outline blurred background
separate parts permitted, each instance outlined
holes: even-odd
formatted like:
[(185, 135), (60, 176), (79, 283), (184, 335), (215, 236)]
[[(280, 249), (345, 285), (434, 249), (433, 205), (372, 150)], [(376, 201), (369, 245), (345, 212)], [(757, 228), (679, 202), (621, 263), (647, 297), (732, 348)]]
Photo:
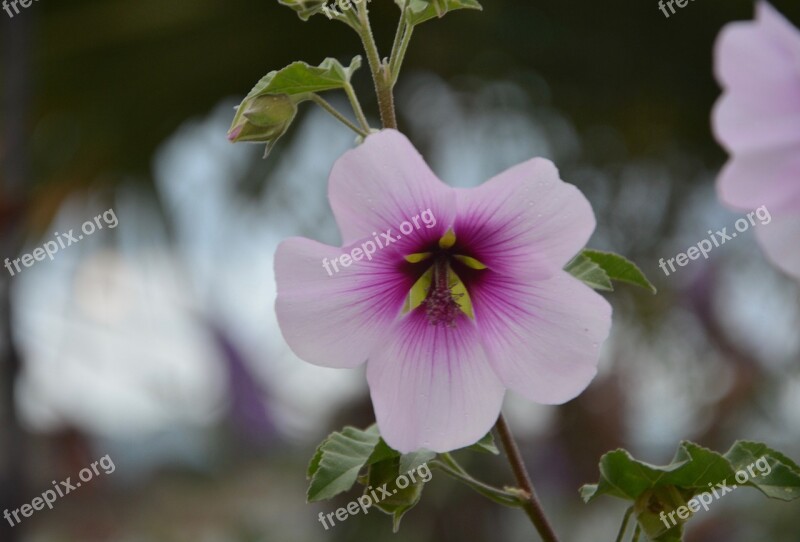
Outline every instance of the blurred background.
[[(376, 512), (324, 530), (316, 518), (354, 499), (353, 493), (323, 504), (305, 504), (305, 468), (319, 440), (347, 423), (365, 428), (374, 420), (363, 372), (327, 370), (299, 362), (282, 340), (274, 315), (273, 253), (281, 239), (298, 234), (336, 245), (340, 241), (326, 198), (327, 175), (337, 156), (355, 144), (351, 132), (308, 103), (287, 137), (262, 161), (262, 147), (229, 144), (225, 138), (234, 107), (264, 73), (300, 59), (316, 65), (328, 55), (347, 62), (362, 50), (354, 33), (320, 15), (305, 23), (275, 1), (41, 0), (2, 21), (2, 134), (0, 138), (0, 259), (12, 260), (112, 208), (119, 222), (14, 275), (0, 269), (0, 510), (17, 508), (108, 453), (117, 467), (13, 528), (0, 519), (0, 542), (230, 542), (535, 540), (536, 535), (522, 512), (502, 509), (434, 471), (420, 505), (406, 516), (399, 534), (391, 535), (391, 519)], [(622, 253), (636, 261), (660, 289), (657, 297), (623, 286), (609, 297), (615, 308), (613, 332), (602, 356), (600, 375), (583, 396), (560, 408), (532, 405), (509, 395), (505, 408), (548, 512), (565, 541), (612, 541), (627, 504), (609, 497), (585, 506), (577, 493), (581, 484), (596, 481), (599, 456), (621, 445), (651, 463), (668, 463), (682, 438), (724, 451), (738, 438), (762, 440), (797, 460), (800, 454), (800, 287), (768, 265), (751, 231), (668, 277), (658, 267), (659, 258), (670, 258), (742, 216), (717, 203), (713, 181), (726, 157), (711, 136), (709, 114), (719, 91), (712, 75), (712, 45), (721, 27), (731, 20), (752, 18), (753, 3), (746, 0), (699, 0), (666, 19), (653, 0), (609, 0), (577, 3), (558, 0), (486, 0), (484, 13), (461, 11), (417, 28), (396, 94), (400, 124), (442, 179), (455, 186), (474, 186), (509, 166), (537, 155), (555, 160), (564, 179), (579, 186), (595, 207), (599, 226), (590, 246)], [(798, 505), (766, 500), (757, 491), (743, 488), (692, 519), (688, 541), (799, 542)], [(398, 13), (391, 0), (372, 0), (373, 25), (385, 55), (391, 43)], [(465, 454), (461, 459), (486, 480), (498, 485), (513, 483), (503, 458)], [(354, 81), (375, 127), (379, 124), (368, 71), (363, 68)], [(800, 5), (794, 0), (775, 0), (774, 6), (800, 25)], [(346, 109), (342, 95), (330, 100)]]

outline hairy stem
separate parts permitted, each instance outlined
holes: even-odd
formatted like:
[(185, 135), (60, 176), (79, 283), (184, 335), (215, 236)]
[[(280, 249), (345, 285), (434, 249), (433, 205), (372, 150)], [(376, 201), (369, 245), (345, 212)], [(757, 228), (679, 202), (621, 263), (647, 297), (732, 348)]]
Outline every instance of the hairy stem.
[(519, 449), (507, 423), (501, 413), (495, 425), (515, 477), (520, 487), (527, 493), (525, 502), (523, 507), (544, 542), (558, 542), (558, 539), (543, 510), (521, 456)]
[(380, 57), (370, 24), (366, 2), (362, 2), (358, 7), (358, 15), (361, 24), (358, 32), (363, 44), (373, 78), (383, 127), (396, 129), (397, 125), (392, 87), (391, 76), (388, 66), (384, 64)]

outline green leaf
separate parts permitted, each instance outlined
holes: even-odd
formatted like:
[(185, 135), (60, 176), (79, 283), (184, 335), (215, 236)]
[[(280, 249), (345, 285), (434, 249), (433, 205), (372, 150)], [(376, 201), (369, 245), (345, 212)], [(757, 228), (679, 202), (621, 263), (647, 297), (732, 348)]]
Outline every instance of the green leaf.
[(800, 498), (800, 467), (782, 454), (760, 443), (738, 441), (724, 456), (690, 442), (682, 442), (670, 464), (663, 466), (656, 466), (636, 460), (625, 449), (606, 453), (600, 460), (600, 481), (596, 484), (581, 487), (581, 496), (587, 503), (602, 495), (609, 495), (633, 501), (638, 522), (651, 539), (661, 542), (679, 541), (683, 526), (688, 519), (676, 518), (677, 524), (674, 528), (664, 524), (662, 513), (668, 514), (686, 506), (696, 496), (705, 497), (713, 502), (740, 486), (745, 485), (757, 488), (768, 497), (788, 501)]
[(271, 72), (261, 79), (248, 94), (237, 108), (228, 136), (232, 142), (258, 142), (267, 143), (267, 151), (286, 133), (296, 115), (298, 104), (311, 99), (315, 93), (346, 88), (353, 74), (361, 65), (361, 56), (355, 56), (348, 68), (344, 66), (335, 59), (327, 58), (318, 67), (311, 66), (304, 62), (295, 62), (280, 70)]
[(399, 468), (399, 473), (407, 473), (414, 470), (432, 460), (436, 457), (437, 453), (426, 449), (422, 449), (408, 454), (403, 454), (400, 459)]
[(313, 15), (322, 12), (322, 8), (326, 5), (328, 0), (278, 0), (280, 4), (288, 7), (296, 11), (299, 17), (304, 21), (308, 20)]
[[(401, 469), (402, 457), (395, 458), (376, 463), (370, 466), (367, 482), (364, 494), (378, 496), (378, 501), (373, 503), (378, 509), (392, 516), (393, 520), (393, 532), (398, 532), (401, 519), (406, 513), (418, 503), (421, 497), (424, 481), (419, 474), (419, 468), (424, 462), (417, 466), (417, 471), (412, 478), (408, 470)], [(396, 483), (402, 475), (408, 485), (402, 488)], [(406, 459), (406, 464), (413, 463), (422, 456), (418, 456), (410, 460)], [(390, 495), (385, 496), (384, 491)]]
[(800, 498), (800, 466), (781, 453), (768, 447), (763, 443), (744, 441), (738, 441), (733, 446), (724, 456), (737, 472), (746, 472), (750, 474), (750, 466), (756, 475), (749, 477), (745, 485), (754, 487), (770, 498), (788, 501)]
[(613, 286), (609, 277), (601, 267), (586, 256), (580, 254), (564, 267), (566, 271), (592, 288), (596, 290), (613, 291)]
[(309, 465), (307, 473), (310, 483), (307, 495), (308, 502), (312, 502), (329, 499), (338, 494), (350, 489), (357, 480), (359, 472), (368, 462), (380, 440), (377, 428), (375, 424), (366, 430), (361, 430), (351, 427), (346, 427), (340, 432), (335, 432), (328, 436), (318, 448)]
[(401, 8), (408, 3), (405, 12), (405, 17), (408, 24), (413, 25), (417, 25), (437, 17), (441, 18), (448, 12), (460, 9), (469, 9), (482, 10), (483, 8), (477, 0), (395, 0)]
[(351, 78), (354, 72), (361, 67), (362, 61), (361, 56), (355, 56), (349, 67), (343, 66), (339, 61), (333, 58), (326, 58), (319, 66), (315, 67), (303, 62), (295, 62), (278, 71), (274, 71), (263, 78), (255, 88), (259, 94), (282, 94), (295, 95), (313, 92), (318, 92), (344, 88)]
[(606, 494), (629, 500), (637, 500), (645, 491), (666, 486), (674, 486), (692, 490), (707, 489), (709, 483), (715, 484), (727, 479), (733, 479), (735, 471), (722, 455), (689, 442), (682, 442), (671, 463), (664, 466), (657, 466), (636, 460), (625, 450), (618, 450), (605, 454), (600, 461), (600, 480), (598, 484), (584, 486), (580, 491), (585, 502), (589, 502), (598, 496)]
[(589, 259), (600, 267), (608, 276), (611, 280), (624, 282), (639, 286), (650, 291), (654, 294), (658, 291), (638, 267), (632, 262), (617, 254), (587, 249), (580, 254)]
[(476, 451), (484, 453), (489, 453), (495, 455), (499, 455), (499, 451), (495, 444), (493, 436), (491, 432), (488, 432), (482, 439), (476, 443), (466, 448), (468, 450)]

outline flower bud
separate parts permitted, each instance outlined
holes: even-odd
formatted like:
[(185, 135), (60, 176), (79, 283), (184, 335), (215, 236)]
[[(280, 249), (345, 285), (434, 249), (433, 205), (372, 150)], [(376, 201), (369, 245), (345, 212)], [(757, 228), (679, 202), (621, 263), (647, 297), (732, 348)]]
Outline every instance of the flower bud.
[(246, 99), (238, 108), (231, 127), (228, 132), (228, 139), (232, 142), (262, 142), (271, 144), (286, 132), (297, 112), (296, 102), (289, 96), (282, 94), (256, 96)]

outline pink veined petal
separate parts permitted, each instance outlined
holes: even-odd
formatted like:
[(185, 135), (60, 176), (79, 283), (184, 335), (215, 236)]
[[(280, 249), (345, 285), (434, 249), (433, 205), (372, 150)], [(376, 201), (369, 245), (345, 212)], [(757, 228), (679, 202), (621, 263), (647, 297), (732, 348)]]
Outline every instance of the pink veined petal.
[(489, 432), (499, 415), (505, 390), (493, 371), (479, 342), (476, 327), (466, 317), (462, 317), (455, 328), (430, 325), (422, 311), (417, 310), (411, 313), (392, 330), (391, 338), (372, 353), (367, 366), (367, 376), (377, 421), (382, 436), (391, 447), (405, 454), (423, 448), (439, 452), (445, 452), (473, 444)]
[(796, 148), (779, 148), (759, 153), (733, 157), (723, 169), (717, 181), (717, 189), (720, 199), (728, 205), (746, 210), (753, 209), (765, 204), (770, 211), (787, 210), (800, 210), (800, 147)]
[(575, 397), (587, 387), (596, 374), (600, 347), (609, 334), (611, 322), (611, 307), (603, 297), (564, 271), (547, 280), (526, 282), (513, 278), (497, 277), (491, 281), (491, 289), (479, 285), (471, 294), (484, 348), (491, 363), (505, 386), (530, 400), (545, 404), (561, 404)]
[[(440, 238), (452, 224), (455, 210), (455, 192), (436, 177), (422, 157), (405, 136), (394, 130), (384, 130), (367, 137), (362, 145), (344, 154), (335, 164), (330, 175), (329, 198), (345, 244), (392, 229), (393, 238), (401, 237), (395, 245), (400, 250), (420, 244), (420, 240), (427, 241)], [(424, 223), (421, 213), (429, 209), (436, 222), (435, 226), (430, 227)], [(400, 233), (403, 222), (410, 224), (412, 231)]]
[(285, 339), (297, 356), (308, 362), (325, 367), (344, 368), (354, 367), (363, 363), (398, 316), (408, 289), (407, 284), (389, 261), (378, 252), (372, 261), (365, 260), (354, 262), (346, 268), (339, 264), (337, 272), (329, 265), (330, 273), (322, 266), (324, 257), (329, 262), (345, 253), (349, 253), (352, 247), (336, 248), (303, 238), (291, 238), (280, 244), (275, 257), (277, 292), (276, 311), (280, 328)]
[(779, 268), (796, 279), (800, 280), (800, 231), (800, 214), (792, 215), (773, 215), (772, 222), (760, 226), (756, 231), (757, 239), (770, 260)]
[(501, 273), (527, 277), (545, 278), (559, 272), (586, 244), (596, 225), (593, 211), (585, 196), (574, 186), (562, 181), (555, 166), (548, 160), (538, 158), (523, 163), (509, 169), (476, 188), (458, 190), (458, 216), (455, 229), (456, 235), (466, 241), (476, 257), (490, 268)]

